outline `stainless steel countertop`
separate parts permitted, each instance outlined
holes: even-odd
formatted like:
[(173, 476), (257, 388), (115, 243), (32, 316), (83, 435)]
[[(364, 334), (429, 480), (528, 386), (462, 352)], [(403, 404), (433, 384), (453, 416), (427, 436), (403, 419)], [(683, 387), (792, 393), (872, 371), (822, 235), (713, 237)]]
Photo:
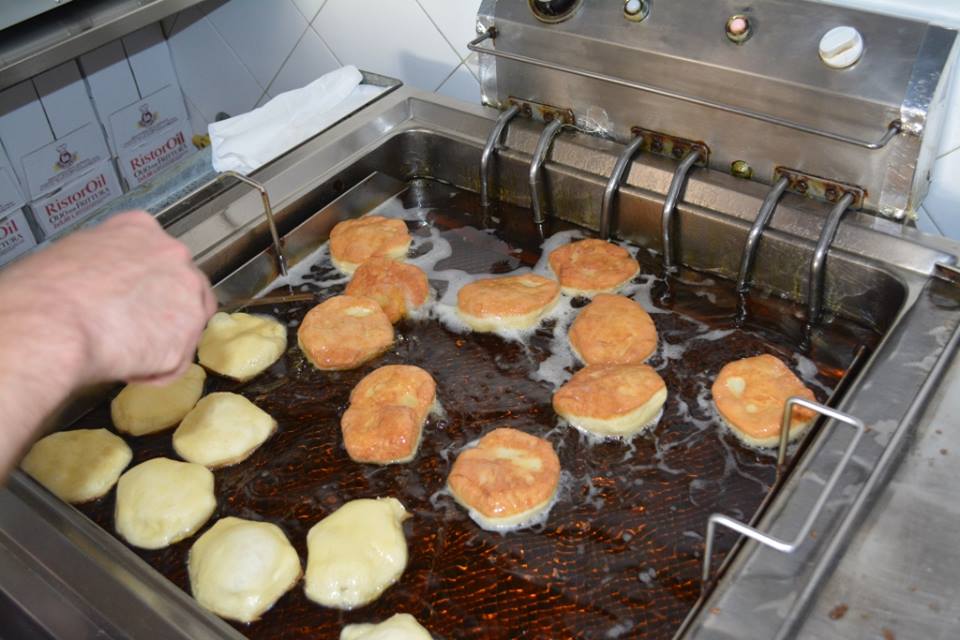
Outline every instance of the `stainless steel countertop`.
[(885, 630), (897, 639), (922, 638), (927, 640), (955, 638), (960, 634), (960, 548), (956, 537), (960, 529), (960, 500), (956, 492), (960, 479), (960, 429), (957, 420), (960, 415), (960, 366), (955, 360), (943, 379), (942, 384), (914, 434), (904, 457), (881, 497), (851, 541), (841, 561), (818, 596), (799, 635), (805, 638), (867, 639), (882, 638)]

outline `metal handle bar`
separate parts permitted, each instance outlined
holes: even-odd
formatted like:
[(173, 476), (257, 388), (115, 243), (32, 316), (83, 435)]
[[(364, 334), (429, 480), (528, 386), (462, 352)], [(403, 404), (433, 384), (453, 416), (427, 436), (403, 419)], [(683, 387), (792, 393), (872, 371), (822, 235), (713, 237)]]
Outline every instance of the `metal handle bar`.
[(613, 206), (619, 187), (624, 175), (634, 156), (644, 143), (644, 136), (637, 136), (626, 146), (617, 161), (605, 187), (602, 203), (601, 214), (599, 224), (599, 233), (601, 238), (608, 240), (611, 234), (610, 230)]
[(674, 250), (672, 236), (673, 219), (680, 196), (690, 171), (699, 159), (702, 151), (697, 147), (691, 149), (678, 165), (671, 182), (664, 201), (661, 219), (664, 266), (670, 268), (674, 266)]
[(218, 174), (179, 198), (173, 203), (167, 206), (166, 210), (174, 207), (207, 188), (227, 178), (234, 178), (258, 190), (261, 196), (265, 215), (271, 235), (272, 243), (275, 251), (278, 268), (281, 275), (287, 276), (287, 262), (277, 228), (268, 192), (264, 186), (250, 178), (233, 170), (228, 170)]
[(793, 539), (789, 541), (776, 538), (770, 535), (723, 514), (715, 513), (709, 517), (707, 526), (702, 573), (702, 590), (709, 582), (716, 528), (723, 526), (783, 553), (794, 553), (807, 536), (848, 464), (866, 428), (862, 421), (854, 417), (821, 404), (797, 397), (790, 397), (787, 402), (784, 411), (778, 450), (778, 475), (785, 458), (793, 407), (798, 405), (852, 427), (855, 431), (855, 435), (845, 450), (838, 464), (829, 478), (802, 526)]
[(838, 201), (829, 214), (811, 260), (809, 268), (809, 292), (807, 324), (811, 327), (817, 323), (821, 314), (824, 300), (825, 272), (826, 263), (830, 247), (835, 237), (843, 217), (855, 199), (855, 195), (848, 192)]
[(563, 127), (565, 122), (558, 118), (548, 123), (541, 134), (529, 168), (529, 182), (532, 204), (534, 222), (539, 225), (544, 223), (546, 219), (542, 204), (541, 170), (554, 139)]
[(746, 294), (750, 286), (750, 278), (761, 236), (766, 229), (777, 205), (784, 192), (789, 185), (789, 179), (784, 176), (775, 183), (768, 192), (759, 210), (756, 218), (749, 232), (743, 253), (737, 281), (737, 293)]
[(489, 186), (492, 176), (491, 170), (493, 157), (503, 132), (508, 123), (520, 112), (520, 108), (516, 103), (500, 114), (488, 138), (481, 155), (480, 171), (481, 175), (480, 188), (481, 205), (485, 208), (490, 205)]
[(625, 87), (714, 109), (806, 133), (871, 150), (883, 148), (901, 131), (902, 123), (899, 119), (892, 121), (880, 139), (876, 141), (868, 141), (808, 126), (800, 123), (753, 111), (676, 92), (656, 86), (620, 78), (602, 73), (574, 67), (562, 67), (548, 61), (519, 54), (478, 46), (487, 39), (496, 39), (497, 33), (496, 27), (490, 27), (485, 33), (470, 41), (467, 46), (469, 50), (529, 64), (556, 71), (560, 71)]

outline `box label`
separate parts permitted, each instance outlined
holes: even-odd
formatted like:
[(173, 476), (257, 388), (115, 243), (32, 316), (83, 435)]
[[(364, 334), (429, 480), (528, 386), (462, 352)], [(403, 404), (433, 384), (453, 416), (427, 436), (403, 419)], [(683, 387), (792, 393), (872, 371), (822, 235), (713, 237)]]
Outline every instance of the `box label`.
[(168, 85), (158, 91), (110, 115), (110, 124), (118, 153), (130, 152), (134, 149), (155, 142), (158, 137), (168, 136), (167, 130), (186, 127), (187, 118), (182, 96), (178, 86)]
[(184, 128), (169, 129), (142, 145), (130, 151), (121, 151), (119, 161), (121, 172), (131, 188), (135, 187), (150, 181), (167, 167), (191, 153), (193, 149), (188, 136)]
[(104, 161), (92, 171), (64, 187), (52, 195), (33, 202), (32, 206), (36, 220), (47, 236), (71, 227), (80, 222), (88, 215), (122, 193), (116, 173), (109, 161)]
[(43, 196), (77, 179), (82, 175), (92, 170), (96, 164), (109, 158), (109, 152), (98, 124), (91, 123), (25, 156), (22, 161), (30, 192), (34, 197)]
[(0, 220), (0, 265), (5, 264), (29, 251), (36, 246), (37, 242), (27, 223), (25, 215), (21, 209)]

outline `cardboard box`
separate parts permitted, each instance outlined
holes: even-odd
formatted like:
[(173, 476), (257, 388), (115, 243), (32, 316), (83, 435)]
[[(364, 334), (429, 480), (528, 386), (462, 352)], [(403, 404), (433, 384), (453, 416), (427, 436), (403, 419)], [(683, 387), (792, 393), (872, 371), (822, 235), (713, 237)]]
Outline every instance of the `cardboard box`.
[(55, 140), (42, 106), (32, 82), (27, 80), (0, 92), (0, 140), (8, 155), (20, 185), (28, 197), (35, 194), (29, 193), (27, 177), (21, 159), (37, 149)]
[(85, 76), (96, 111), (105, 128), (111, 153), (116, 157), (117, 149), (109, 122), (110, 115), (141, 99), (132, 71), (128, 62), (121, 42), (117, 40), (92, 51), (79, 58), (80, 66)]
[(122, 42), (141, 97), (146, 97), (169, 85), (179, 88), (179, 82), (173, 64), (168, 45), (159, 23), (153, 23), (123, 37)]
[(113, 114), (110, 119), (111, 127), (119, 152), (119, 165), (121, 173), (131, 188), (149, 181), (167, 167), (194, 151), (190, 141), (190, 127), (179, 87), (175, 85), (168, 85), (150, 96)]
[(29, 193), (35, 199), (46, 195), (77, 179), (82, 175), (90, 171), (101, 161), (111, 159), (98, 123), (89, 123), (79, 129), (25, 156), (22, 161), (26, 174)]
[(16, 175), (4, 151), (0, 147), (0, 217), (4, 216), (11, 211), (22, 208), (25, 203), (25, 199)]
[(89, 214), (123, 193), (111, 160), (107, 158), (99, 163), (91, 170), (47, 197), (36, 200), (31, 203), (35, 220), (46, 236), (68, 229), (83, 221)]
[(0, 166), (0, 217), (6, 216), (9, 212), (20, 209), (24, 206), (25, 200), (17, 185), (15, 176), (6, 168)]
[[(98, 123), (86, 86), (75, 61), (71, 60), (34, 77), (33, 82), (55, 138), (61, 138), (90, 123)], [(102, 136), (98, 126), (98, 134)]]
[(0, 265), (4, 265), (28, 252), (37, 245), (37, 241), (29, 227), (24, 212), (19, 209), (11, 213), (0, 217)]

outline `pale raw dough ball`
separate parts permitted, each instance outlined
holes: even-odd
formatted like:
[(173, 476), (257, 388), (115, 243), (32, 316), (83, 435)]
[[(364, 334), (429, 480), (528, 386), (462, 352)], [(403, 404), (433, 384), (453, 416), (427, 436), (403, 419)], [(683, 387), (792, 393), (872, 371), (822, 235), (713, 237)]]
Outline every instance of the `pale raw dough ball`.
[(205, 370), (197, 364), (191, 364), (185, 374), (172, 382), (162, 386), (132, 383), (127, 385), (111, 402), (111, 415), (113, 423), (119, 431), (137, 436), (158, 432), (178, 424), (196, 404), (202, 395), (206, 374)]
[(401, 503), (393, 498), (351, 500), (312, 527), (307, 536), (308, 559), (305, 577), (305, 592), (308, 598), (322, 605), (340, 609), (352, 609), (366, 604), (378, 598), (382, 592), (398, 580), (406, 566), (408, 555), (402, 524), (409, 516)]
[(188, 558), (188, 569), (192, 593), (200, 605), (222, 617), (242, 622), (255, 621), (300, 579), (301, 569), (298, 555), (281, 529), (274, 524), (231, 517), (226, 517), (219, 520), (193, 543)]
[(43, 486), (66, 502), (79, 503), (90, 501), (103, 496), (116, 484), (120, 475), (132, 459), (132, 452), (123, 440), (105, 429), (81, 429), (54, 433), (36, 442), (21, 462), (21, 468)]
[(402, 613), (396, 614), (378, 624), (353, 624), (345, 626), (341, 631), (340, 640), (432, 640), (428, 631), (420, 625), (411, 614)]
[(286, 349), (287, 341), (287, 328), (274, 318), (243, 313), (228, 313), (218, 312), (209, 321), (201, 337), (198, 348), (198, 359), (201, 365), (221, 375), (241, 381), (249, 380), (265, 370), (280, 358)]
[(208, 520), (215, 510), (214, 479), (212, 472), (202, 465), (162, 458), (154, 458), (132, 468), (121, 476), (117, 485), (115, 517), (115, 529), (131, 545), (147, 549), (162, 548), (191, 536)]
[(172, 438), (174, 449), (185, 460), (212, 468), (231, 465), (246, 459), (276, 430), (277, 424), (272, 417), (243, 396), (233, 393), (220, 392), (210, 394), (199, 401), (194, 409), (188, 413), (174, 433)]

